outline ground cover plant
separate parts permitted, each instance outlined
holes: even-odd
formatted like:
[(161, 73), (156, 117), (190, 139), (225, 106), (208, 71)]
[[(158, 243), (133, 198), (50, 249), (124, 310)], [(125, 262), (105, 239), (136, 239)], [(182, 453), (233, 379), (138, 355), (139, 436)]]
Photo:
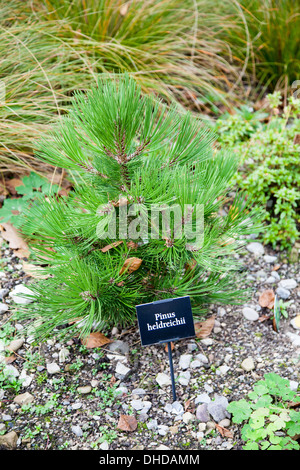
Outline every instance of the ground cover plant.
[[(191, 295), (195, 314), (200, 313), (209, 302), (232, 302), (241, 300), (245, 293), (234, 286), (232, 274), (238, 269), (238, 262), (230, 256), (244, 244), (244, 235), (255, 232), (259, 215), (239, 194), (231, 204), (225, 217), (218, 212), (226, 200), (228, 185), (236, 170), (236, 157), (213, 148), (215, 136), (190, 114), (182, 116), (176, 107), (162, 113), (161, 104), (146, 95), (142, 95), (134, 80), (122, 75), (112, 80), (99, 81), (98, 86), (86, 95), (77, 93), (72, 110), (49, 139), (39, 142), (39, 157), (50, 164), (65, 168), (77, 174), (74, 190), (67, 198), (54, 196), (37, 200), (24, 215), (21, 231), (29, 240), (40, 263), (48, 265), (45, 272), (49, 277), (31, 286), (36, 302), (19, 314), (36, 321), (36, 331), (44, 335), (79, 318), (82, 334), (87, 334), (96, 323), (101, 328), (117, 324), (125, 324), (135, 318), (135, 304), (176, 296)], [(164, 208), (166, 216), (169, 206), (179, 211), (179, 220), (173, 212), (164, 226), (153, 222), (152, 207)], [(76, 330), (76, 324), (60, 330), (61, 334)], [(128, 227), (121, 225), (128, 210)]]
[(264, 375), (264, 379), (257, 382), (254, 386), (252, 391), (248, 393), (248, 400), (244, 399), (237, 401), (233, 401), (229, 404), (228, 409), (233, 415), (233, 421), (237, 423), (244, 423), (241, 432), (242, 439), (245, 443), (244, 450), (299, 450), (300, 446), (296, 439), (300, 431), (300, 412), (293, 408), (298, 404), (298, 397), (296, 393), (290, 389), (288, 380), (274, 373), (269, 373)]
[(216, 126), (220, 141), (231, 148), (238, 156), (240, 163), (240, 170), (235, 177), (235, 181), (238, 187), (243, 189), (254, 202), (262, 207), (262, 219), (265, 223), (265, 227), (262, 233), (262, 238), (265, 243), (277, 248), (290, 250), (299, 238), (300, 220), (299, 210), (300, 198), (299, 142), (300, 124), (300, 100), (293, 97), (288, 98), (287, 106), (282, 107), (282, 95), (277, 92), (272, 95), (268, 95), (269, 107), (267, 112), (250, 111), (249, 109), (241, 109), (232, 115), (228, 115), (218, 120)]

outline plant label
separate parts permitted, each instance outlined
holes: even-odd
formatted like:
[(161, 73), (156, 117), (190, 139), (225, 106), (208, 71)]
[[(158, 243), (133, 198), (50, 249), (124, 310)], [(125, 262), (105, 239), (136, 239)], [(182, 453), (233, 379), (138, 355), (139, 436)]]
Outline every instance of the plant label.
[(190, 296), (181, 297), (161, 300), (136, 306), (137, 315), (140, 334), (142, 346), (173, 341), (180, 339), (187, 338), (195, 336), (195, 332), (191, 306)]

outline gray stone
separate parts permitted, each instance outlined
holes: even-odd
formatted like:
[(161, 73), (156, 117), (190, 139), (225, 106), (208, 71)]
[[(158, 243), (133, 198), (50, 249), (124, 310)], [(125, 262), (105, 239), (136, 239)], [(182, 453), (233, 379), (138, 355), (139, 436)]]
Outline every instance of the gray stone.
[(33, 379), (33, 375), (27, 375), (27, 373), (26, 369), (23, 369), (20, 374), (19, 379), (22, 384), (23, 387), (27, 387), (31, 384)]
[(122, 377), (124, 377), (129, 373), (131, 369), (124, 365), (123, 363), (119, 362), (118, 362), (116, 366), (116, 374), (117, 374)]
[(196, 405), (200, 403), (210, 403), (211, 401), (211, 399), (207, 393), (203, 393), (199, 395), (198, 394), (196, 398), (195, 399), (195, 403)]
[(125, 394), (125, 396), (128, 392), (128, 388), (125, 386), (121, 385), (116, 389), (116, 393), (121, 396)]
[(0, 314), (6, 313), (7, 312), (9, 308), (8, 305), (4, 304), (5, 303), (0, 302)]
[(129, 350), (129, 346), (126, 342), (119, 340), (114, 340), (113, 342), (109, 343), (108, 348), (111, 352), (117, 352), (124, 355), (128, 354)]
[(277, 256), (265, 255), (264, 254), (264, 258), (263, 256), (265, 262), (268, 263), (272, 263), (276, 262), (277, 258)]
[(191, 375), (189, 371), (184, 371), (186, 372), (182, 372), (179, 374), (178, 381), (181, 385), (186, 386), (189, 384), (190, 379)]
[(60, 372), (60, 367), (54, 362), (52, 363), (47, 363), (46, 368), (47, 366), (47, 372), (52, 375)]
[(209, 360), (208, 359), (204, 354), (200, 353), (198, 354), (197, 354), (195, 358), (197, 359), (195, 360), (199, 360), (202, 364), (208, 364)]
[(278, 287), (276, 290), (277, 295), (282, 299), (285, 300), (289, 298), (290, 296), (290, 291), (287, 289), (282, 287)]
[(87, 386), (81, 386), (77, 388), (77, 392), (81, 394), (89, 394), (91, 392), (92, 388), (90, 385), (85, 385)]
[(300, 336), (297, 334), (289, 332), (286, 333), (286, 334), (290, 339), (291, 340), (293, 345), (296, 346), (300, 346)]
[(144, 407), (143, 401), (141, 400), (132, 400), (131, 403), (132, 408), (136, 410), (137, 411), (139, 411), (143, 409)]
[(216, 371), (216, 374), (219, 375), (225, 375), (228, 371), (229, 369), (230, 371), (230, 367), (226, 365), (224, 365), (220, 366)]
[(241, 364), (242, 369), (248, 372), (255, 369), (255, 365), (253, 359), (251, 357), (247, 357), (249, 358), (244, 359)]
[(297, 392), (299, 384), (299, 382), (291, 380), (289, 381), (290, 389), (293, 391)]
[(7, 375), (8, 379), (14, 380), (16, 378), (20, 375), (18, 370), (13, 365), (9, 364), (8, 366), (7, 364), (4, 370), (5, 371), (5, 375)]
[(267, 278), (265, 282), (268, 284), (273, 284), (277, 281), (276, 280), (273, 276), (271, 276)]
[(289, 289), (293, 289), (297, 287), (297, 283), (296, 280), (292, 279), (284, 279), (279, 282), (279, 287), (289, 290)]
[(194, 351), (198, 349), (196, 348), (198, 348), (196, 343), (195, 342), (191, 342), (189, 343), (188, 343), (187, 347), (189, 351), (193, 352)]
[(18, 436), (16, 432), (14, 431), (12, 431), (4, 435), (0, 436), (0, 445), (2, 445), (11, 450), (15, 449), (17, 446)]
[(29, 296), (34, 294), (29, 288), (22, 284), (18, 284), (10, 293), (9, 295), (12, 297), (13, 301), (17, 304), (21, 304), (25, 305), (31, 303), (35, 299), (31, 298), (27, 298), (26, 296)]
[(271, 277), (275, 278), (276, 281), (280, 281), (280, 276), (277, 271), (272, 271), (271, 273)]
[(9, 291), (9, 290), (5, 288), (1, 288), (3, 289), (0, 289), (0, 299), (1, 301), (8, 295)]
[(263, 270), (259, 270), (256, 274), (256, 278), (259, 279), (266, 279), (267, 277), (267, 273)]
[(11, 421), (12, 419), (11, 415), (5, 414), (3, 412), (2, 416), (2, 420), (5, 421)]
[(75, 425), (71, 427), (72, 432), (78, 437), (82, 437), (83, 436), (83, 432), (80, 426), (79, 425)]
[(264, 255), (264, 247), (261, 243), (257, 242), (250, 242), (246, 247), (249, 252), (253, 254), (257, 257)]
[(202, 363), (198, 360), (197, 359), (192, 361), (191, 360), (190, 366), (193, 370), (194, 369), (198, 368), (202, 366)]
[(199, 405), (198, 404), (196, 411), (196, 419), (204, 423), (208, 422), (210, 419), (209, 412), (208, 414), (207, 407), (208, 403), (203, 403)]
[(171, 380), (170, 376), (164, 373), (158, 373), (156, 377), (156, 382), (162, 387), (166, 386), (171, 385)]
[(109, 450), (109, 443), (107, 441), (103, 441), (100, 445), (99, 448), (102, 450)]
[(160, 436), (165, 436), (169, 430), (169, 427), (166, 425), (158, 425), (157, 432), (158, 430), (158, 434), (162, 435)]
[(76, 410), (81, 408), (82, 407), (82, 403), (80, 402), (76, 402), (71, 405), (71, 406), (73, 410)]
[(144, 389), (140, 388), (137, 388), (132, 390), (132, 395), (145, 395), (146, 393)]
[(259, 317), (259, 315), (257, 311), (249, 307), (244, 307), (242, 311), (243, 315), (247, 320), (252, 321), (257, 321)]
[(189, 424), (190, 422), (195, 420), (195, 415), (189, 412), (185, 412), (182, 416), (182, 419), (185, 424)]
[(34, 400), (34, 396), (29, 393), (30, 392), (25, 392), (25, 393), (17, 395), (14, 399), (13, 401), (19, 405), (22, 406), (22, 405), (32, 403)]
[(156, 430), (158, 427), (158, 423), (156, 419), (151, 419), (147, 424), (147, 428), (150, 430)]
[(66, 348), (62, 348), (59, 352), (58, 359), (59, 357), (59, 362), (61, 363), (65, 362), (67, 358), (70, 354), (69, 350)]
[(207, 406), (207, 410), (210, 415), (211, 415), (215, 422), (219, 423), (222, 420), (226, 418), (230, 418), (231, 416), (229, 412), (227, 411), (228, 401), (226, 398), (227, 397), (217, 396), (215, 400), (210, 402)]
[(180, 402), (176, 401), (174, 403), (173, 401), (172, 408), (172, 413), (177, 414), (182, 414), (184, 410), (184, 408), (182, 404)]
[(188, 369), (189, 367), (193, 356), (190, 354), (184, 354), (180, 356), (179, 363), (179, 367), (184, 370)]

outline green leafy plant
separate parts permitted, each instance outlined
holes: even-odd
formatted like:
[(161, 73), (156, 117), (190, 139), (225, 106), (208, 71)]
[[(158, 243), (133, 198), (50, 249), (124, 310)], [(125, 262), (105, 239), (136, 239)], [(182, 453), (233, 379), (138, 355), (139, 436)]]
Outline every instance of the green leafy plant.
[(234, 181), (239, 188), (247, 192), (254, 204), (262, 208), (262, 220), (266, 223), (261, 237), (266, 244), (271, 244), (273, 248), (290, 249), (299, 238), (300, 219), (299, 215), (300, 201), (300, 180), (299, 157), (300, 146), (296, 137), (300, 132), (300, 100), (290, 96), (287, 105), (281, 113), (278, 107), (282, 101), (279, 93), (268, 95), (271, 111), (267, 123), (255, 129), (251, 122), (246, 123), (237, 117), (238, 125), (231, 119), (232, 125), (224, 129), (224, 121), (217, 125), (219, 132), (221, 145), (230, 145), (232, 149), (238, 156), (240, 163), (240, 170), (234, 177)]
[(24, 211), (27, 208), (35, 201), (39, 198), (55, 194), (59, 188), (57, 184), (52, 184), (45, 178), (31, 171), (30, 175), (22, 177), (22, 185), (15, 187), (16, 191), (19, 197), (13, 198), (8, 198), (4, 200), (2, 208), (0, 208), (0, 221), (5, 222), (11, 222), (15, 227), (19, 226), (21, 220), (20, 216)]
[(0, 388), (13, 391), (14, 393), (18, 393), (22, 387), (22, 381), (15, 377), (9, 368), (6, 367), (6, 364), (2, 363), (0, 363)]
[(293, 438), (300, 433), (300, 412), (295, 410), (289, 406), (292, 401), (298, 402), (299, 398), (296, 393), (290, 389), (288, 380), (274, 373), (269, 373), (264, 375), (264, 379), (257, 382), (254, 386), (252, 391), (248, 393), (248, 399), (243, 399), (231, 402), (226, 409), (233, 415), (232, 421), (239, 424), (244, 423), (241, 432), (241, 436), (245, 443), (244, 450), (284, 450), (300, 449), (298, 442)]

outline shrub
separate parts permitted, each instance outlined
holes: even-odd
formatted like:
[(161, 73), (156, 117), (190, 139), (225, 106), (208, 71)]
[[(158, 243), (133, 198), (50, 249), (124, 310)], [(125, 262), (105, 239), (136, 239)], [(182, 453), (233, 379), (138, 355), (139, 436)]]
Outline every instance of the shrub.
[[(160, 299), (190, 295), (194, 312), (198, 315), (209, 302), (238, 302), (245, 298), (245, 292), (234, 284), (234, 274), (239, 266), (232, 256), (244, 243), (244, 236), (256, 230), (257, 215), (239, 194), (224, 217), (218, 213), (226, 200), (228, 183), (236, 170), (236, 158), (213, 148), (214, 135), (188, 113), (183, 116), (176, 107), (168, 110), (148, 95), (143, 95), (133, 79), (120, 75), (119, 79), (99, 81), (98, 87), (85, 94), (77, 94), (71, 112), (49, 138), (40, 142), (38, 156), (46, 162), (65, 168), (75, 174), (75, 188), (68, 198), (54, 196), (36, 200), (25, 214), (21, 230), (31, 241), (31, 245), (39, 261), (48, 265), (47, 272), (49, 277), (31, 285), (36, 302), (20, 314), (36, 324), (36, 334), (48, 335), (57, 327), (65, 325), (57, 334), (78, 331), (72, 322), (81, 317), (81, 334), (86, 335), (96, 323), (101, 329), (116, 324), (126, 325), (135, 319), (135, 305)], [(152, 209), (164, 207), (167, 218), (169, 207), (176, 208), (179, 219), (175, 219), (175, 209), (170, 218), (162, 227), (152, 219)], [(122, 223), (128, 214), (128, 227)]]
[[(240, 170), (234, 178), (239, 188), (245, 190), (254, 203), (262, 208), (262, 215), (266, 226), (262, 232), (263, 242), (272, 244), (273, 248), (290, 249), (299, 237), (300, 221), (299, 215), (300, 199), (300, 178), (299, 155), (300, 146), (297, 139), (300, 132), (300, 100), (290, 97), (288, 101), (288, 105), (280, 116), (278, 107), (281, 102), (280, 94), (268, 95), (271, 107), (267, 124), (255, 119), (246, 120), (240, 112), (226, 119), (218, 120), (216, 128), (221, 142), (232, 147), (238, 156), (240, 163)], [(253, 113), (254, 117), (259, 115)]]

